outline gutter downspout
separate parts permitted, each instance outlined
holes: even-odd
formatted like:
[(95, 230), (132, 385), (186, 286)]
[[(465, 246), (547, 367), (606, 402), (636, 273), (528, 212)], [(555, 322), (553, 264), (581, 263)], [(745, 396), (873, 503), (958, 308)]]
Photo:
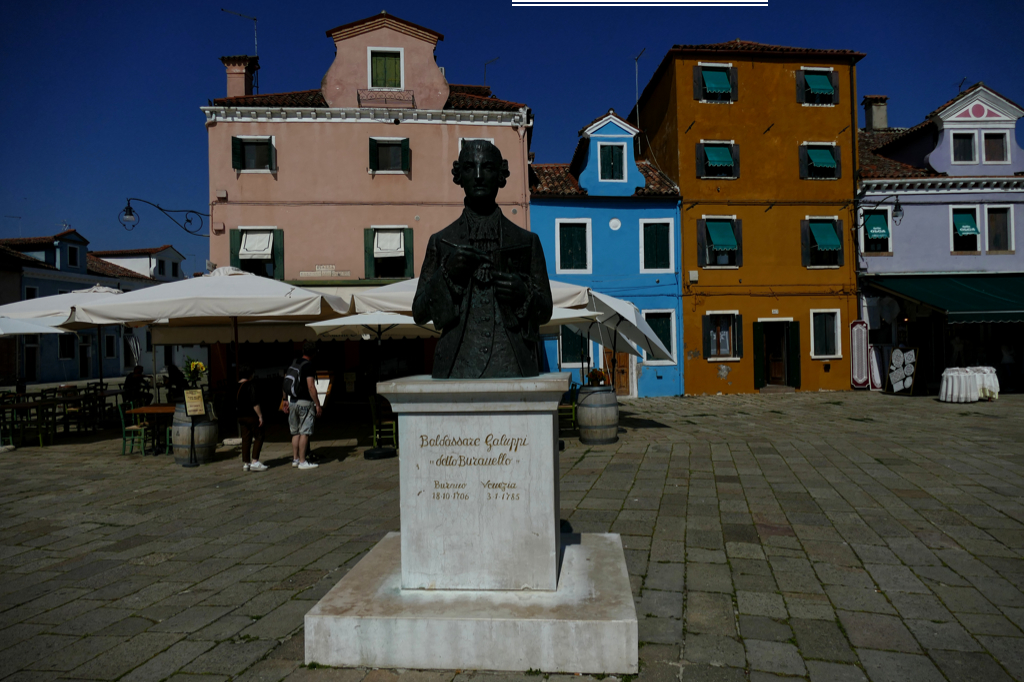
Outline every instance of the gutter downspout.
[(858, 128), (858, 119), (855, 74), (855, 64), (852, 60), (849, 69), (850, 91), (851, 128), (853, 172), (851, 174), (854, 201), (851, 208), (851, 224), (854, 260), (853, 281), (857, 320), (864, 320), (861, 302), (860, 279), (859, 275), (861, 259), (859, 239), (859, 221), (860, 207), (858, 201), (859, 167), (859, 153), (857, 136)]

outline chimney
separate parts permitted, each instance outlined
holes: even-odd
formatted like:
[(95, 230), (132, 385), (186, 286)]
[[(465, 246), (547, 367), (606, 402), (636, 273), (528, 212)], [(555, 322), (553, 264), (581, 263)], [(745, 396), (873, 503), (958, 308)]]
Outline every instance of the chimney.
[(865, 110), (865, 128), (868, 130), (888, 129), (887, 112), (887, 103), (888, 97), (880, 95), (866, 95), (861, 102)]
[(259, 56), (243, 56), (229, 56), (221, 57), (221, 61), (225, 65), (227, 74), (227, 97), (251, 96), (253, 92), (253, 79), (255, 72), (259, 70)]

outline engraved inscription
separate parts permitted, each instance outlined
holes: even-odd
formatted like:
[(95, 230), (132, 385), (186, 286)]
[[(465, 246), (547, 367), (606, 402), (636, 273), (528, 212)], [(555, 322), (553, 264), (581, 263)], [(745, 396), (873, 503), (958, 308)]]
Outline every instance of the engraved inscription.
[[(503, 434), (488, 434), (482, 438), (436, 434), (432, 435), (420, 434), (420, 448), (439, 448), (443, 452), (434, 459), (428, 460), (428, 464), (441, 468), (439, 473), (461, 468), (493, 467), (507, 470), (521, 461), (512, 455), (520, 449), (529, 447), (528, 438)], [(497, 480), (489, 478), (479, 481), (485, 501), (504, 501), (513, 502), (521, 500), (517, 481), (508, 479), (506, 473), (505, 478)], [(429, 499), (439, 502), (450, 502), (469, 501), (473, 495), (466, 481), (451, 481), (438, 478), (433, 480), (433, 488)], [(449, 451), (456, 448), (467, 448), (478, 449), (477, 453), (456, 454)]]

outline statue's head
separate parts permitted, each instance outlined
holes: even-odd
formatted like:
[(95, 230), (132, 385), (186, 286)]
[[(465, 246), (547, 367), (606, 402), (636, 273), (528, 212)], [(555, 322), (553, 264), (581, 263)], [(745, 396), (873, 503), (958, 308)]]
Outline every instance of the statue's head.
[(463, 188), (469, 200), (494, 200), (500, 188), (504, 187), (510, 174), (507, 161), (503, 159), (497, 147), (487, 140), (466, 140), (463, 145), (457, 161), (453, 163), (452, 172), (454, 182)]

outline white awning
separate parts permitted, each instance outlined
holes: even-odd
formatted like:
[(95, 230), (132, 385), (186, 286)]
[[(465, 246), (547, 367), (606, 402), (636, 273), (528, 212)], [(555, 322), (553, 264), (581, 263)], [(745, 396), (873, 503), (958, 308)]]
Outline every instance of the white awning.
[(242, 230), (242, 237), (239, 255), (239, 259), (269, 259), (273, 257), (273, 230)]
[(401, 229), (376, 229), (374, 235), (374, 255), (376, 258), (393, 257), (405, 257), (404, 242), (404, 231)]

